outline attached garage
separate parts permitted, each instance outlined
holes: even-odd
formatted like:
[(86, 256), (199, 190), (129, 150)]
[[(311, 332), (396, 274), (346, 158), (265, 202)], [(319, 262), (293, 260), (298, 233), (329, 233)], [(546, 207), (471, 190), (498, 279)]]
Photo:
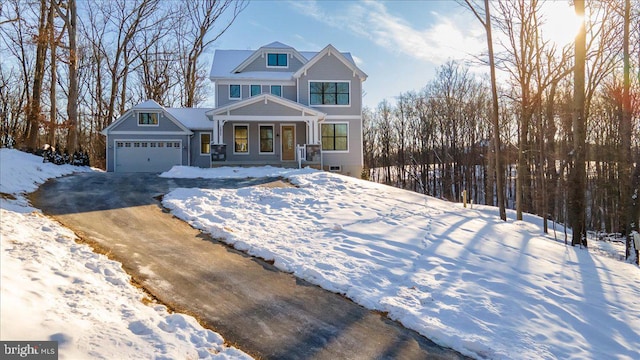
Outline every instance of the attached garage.
[(151, 99), (135, 106), (102, 131), (106, 138), (106, 170), (110, 172), (124, 172), (155, 173), (167, 171), (176, 165), (190, 165), (194, 146), (193, 142), (199, 141), (198, 137), (186, 126), (181, 122), (184, 121), (199, 128), (211, 131), (212, 123), (205, 115), (206, 109), (181, 109), (175, 114), (183, 120), (181, 121), (169, 111)]
[(182, 165), (182, 142), (178, 140), (150, 141), (133, 140), (117, 140), (115, 143), (115, 172), (163, 172), (169, 170), (175, 165)]

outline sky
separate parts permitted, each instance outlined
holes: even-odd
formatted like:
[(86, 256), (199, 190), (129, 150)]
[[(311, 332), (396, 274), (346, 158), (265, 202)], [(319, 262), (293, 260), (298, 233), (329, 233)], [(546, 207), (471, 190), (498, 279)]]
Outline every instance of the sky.
[[(239, 16), (231, 27), (210, 47), (208, 56), (212, 57), (214, 49), (256, 49), (277, 40), (301, 51), (319, 51), (330, 43), (342, 52), (350, 52), (361, 69), (369, 76), (364, 85), (364, 105), (374, 109), (384, 98), (391, 102), (400, 94), (412, 90), (420, 90), (435, 76), (436, 68), (450, 60), (472, 61), (473, 71), (481, 75), (485, 69), (473, 61), (474, 56), (486, 51), (486, 40), (484, 30), (471, 12), (452, 0), (372, 1), (281, 1), (253, 0)], [(553, 34), (555, 41), (566, 43), (571, 37), (571, 31), (566, 31), (567, 17), (574, 12), (567, 1), (559, 0), (548, 3), (548, 34)]]

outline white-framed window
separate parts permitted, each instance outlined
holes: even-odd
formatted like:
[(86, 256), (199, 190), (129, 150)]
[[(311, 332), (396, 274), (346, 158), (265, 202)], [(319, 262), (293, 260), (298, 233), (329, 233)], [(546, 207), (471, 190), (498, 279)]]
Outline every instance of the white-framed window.
[(278, 96), (282, 96), (282, 86), (280, 85), (271, 85), (270, 90), (271, 94), (274, 95)]
[(267, 56), (267, 68), (287, 68), (288, 66), (288, 55), (285, 53), (268, 53)]
[(262, 87), (261, 85), (257, 85), (253, 84), (255, 85), (250, 85), (250, 96), (254, 96), (259, 95), (262, 93)]
[(236, 100), (241, 99), (241, 85), (237, 84), (230, 84), (229, 87), (229, 97), (230, 101), (231, 99)]
[(157, 113), (141, 112), (139, 113), (138, 114), (138, 125), (141, 126), (158, 126), (159, 122), (158, 123), (159, 114)]
[(203, 132), (204, 133), (200, 133), (200, 155), (206, 155), (210, 154), (211, 137), (211, 133), (207, 133)]
[(350, 106), (350, 81), (309, 81), (309, 104), (312, 106)]
[(249, 124), (234, 124), (234, 154), (249, 154)]
[(321, 125), (321, 131), (322, 151), (348, 151), (348, 123), (325, 123)]
[(259, 149), (260, 154), (274, 154), (274, 125), (260, 125), (259, 127), (260, 145), (260, 151)]

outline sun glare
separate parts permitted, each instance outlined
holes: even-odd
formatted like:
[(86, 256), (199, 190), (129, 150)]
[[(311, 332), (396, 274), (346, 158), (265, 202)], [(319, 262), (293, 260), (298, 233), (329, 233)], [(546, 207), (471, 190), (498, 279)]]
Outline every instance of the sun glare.
[(573, 42), (580, 28), (582, 18), (576, 15), (573, 7), (566, 1), (548, 1), (543, 4), (542, 9), (545, 23), (541, 27), (542, 36), (545, 40), (549, 40), (554, 43), (559, 47), (562, 47)]

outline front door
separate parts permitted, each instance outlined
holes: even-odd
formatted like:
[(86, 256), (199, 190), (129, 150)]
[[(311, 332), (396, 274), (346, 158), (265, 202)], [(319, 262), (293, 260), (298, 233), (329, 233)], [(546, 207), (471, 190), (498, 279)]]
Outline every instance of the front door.
[(282, 161), (295, 161), (295, 125), (284, 125), (281, 127), (282, 141)]

